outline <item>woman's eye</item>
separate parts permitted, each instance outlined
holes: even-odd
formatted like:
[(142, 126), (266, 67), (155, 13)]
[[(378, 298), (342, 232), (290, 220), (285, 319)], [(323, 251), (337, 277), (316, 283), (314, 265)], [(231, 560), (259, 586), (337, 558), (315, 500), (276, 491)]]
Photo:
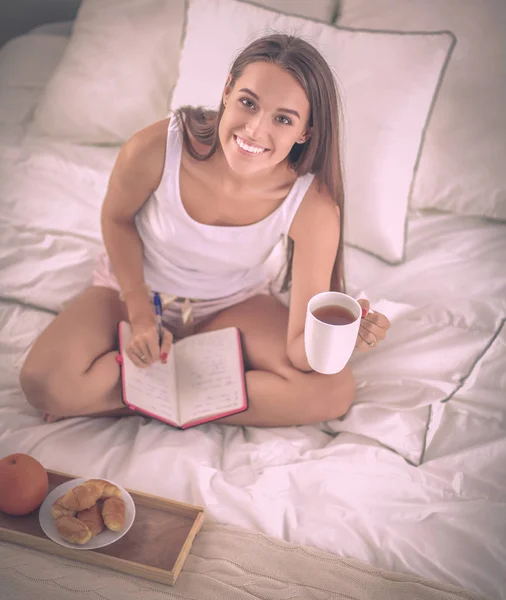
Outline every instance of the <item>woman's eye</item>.
[(288, 117), (284, 116), (279, 116), (278, 119), (281, 124), (290, 125), (292, 124), (292, 122)]
[(241, 104), (247, 108), (250, 108), (254, 107), (254, 104), (251, 100), (247, 98), (241, 98), (240, 100)]

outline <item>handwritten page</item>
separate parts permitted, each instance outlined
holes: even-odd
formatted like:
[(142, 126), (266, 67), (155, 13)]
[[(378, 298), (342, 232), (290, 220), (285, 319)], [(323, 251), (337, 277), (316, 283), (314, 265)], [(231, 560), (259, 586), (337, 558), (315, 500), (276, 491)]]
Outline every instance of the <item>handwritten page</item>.
[(241, 408), (245, 404), (244, 377), (237, 330), (233, 327), (188, 337), (178, 342), (175, 347), (179, 408), (182, 424), (218, 415)]
[(157, 361), (147, 368), (139, 368), (131, 361), (126, 353), (126, 349), (131, 335), (131, 326), (123, 321), (121, 325), (122, 336), (124, 383), (123, 393), (125, 401), (142, 411), (180, 426), (177, 396), (176, 369), (174, 352), (172, 348), (166, 364)]

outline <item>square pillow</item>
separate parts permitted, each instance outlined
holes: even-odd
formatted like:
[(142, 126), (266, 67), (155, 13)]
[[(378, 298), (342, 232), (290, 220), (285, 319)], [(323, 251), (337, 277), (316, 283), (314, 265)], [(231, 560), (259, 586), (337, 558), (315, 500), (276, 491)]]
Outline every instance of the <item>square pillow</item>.
[(424, 132), (439, 84), (454, 41), (450, 33), (412, 34), (383, 33), (346, 29), (278, 13), (234, 0), (190, 0), (186, 34), (182, 48), (178, 79), (172, 99), (172, 109), (187, 104), (217, 108), (230, 66), (236, 54), (252, 40), (274, 30), (301, 36), (318, 48), (336, 74), (343, 102), (344, 118), (343, 157), (346, 200), (345, 241), (372, 253), (391, 263), (401, 262), (404, 256), (405, 226), (409, 193)]
[(50, 81), (36, 110), (31, 130), (33, 134), (51, 136), (82, 144), (120, 144), (136, 131), (166, 116), (170, 100), (170, 95), (177, 77), (177, 60), (181, 42), (185, 12), (185, 0), (83, 0), (75, 21), (72, 35), (62, 60)]
[(474, 215), (506, 220), (506, 171), (504, 164), (506, 153), (506, 39), (504, 32), (506, 21), (506, 2), (502, 0), (488, 0), (484, 3), (476, 0), (342, 0), (340, 25), (380, 30), (415, 31), (438, 31), (449, 28), (456, 36), (457, 43), (447, 70), (428, 129), (413, 190), (411, 205), (413, 209), (437, 209), (465, 215)]
[(37, 103), (42, 95), (44, 88), (57, 66), (63, 55), (68, 42), (66, 37), (36, 33), (29, 33), (9, 40), (0, 50), (0, 123), (10, 127), (28, 122)]
[[(53, 137), (78, 144), (121, 144), (135, 132), (167, 115), (171, 95), (178, 73), (178, 64), (186, 10), (186, 0), (82, 0), (74, 25), (70, 42), (60, 65), (50, 82), (37, 108), (31, 130), (33, 134)], [(322, 0), (309, 4), (302, 0), (260, 0), (261, 3), (282, 10), (287, 10), (331, 22), (336, 15), (337, 0)]]
[(252, 3), (266, 7), (277, 11), (300, 16), (329, 23), (333, 22), (338, 11), (339, 0), (320, 0), (309, 2), (306, 0), (252, 0)]

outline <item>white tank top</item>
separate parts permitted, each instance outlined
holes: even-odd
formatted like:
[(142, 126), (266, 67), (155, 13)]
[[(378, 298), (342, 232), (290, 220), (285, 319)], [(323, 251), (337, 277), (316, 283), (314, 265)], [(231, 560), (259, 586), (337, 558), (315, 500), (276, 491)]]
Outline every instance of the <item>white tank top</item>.
[(229, 296), (250, 287), (262, 284), (266, 279), (264, 263), (282, 237), (287, 235), (294, 217), (314, 177), (311, 173), (298, 178), (283, 203), (267, 217), (253, 224), (244, 226), (221, 226), (202, 224), (191, 218), (183, 206), (180, 194), (179, 175), (183, 145), (183, 139), (178, 119), (174, 116), (169, 123), (164, 170), (159, 187), (148, 199), (136, 215), (136, 225), (144, 246), (144, 270), (145, 280), (154, 290), (183, 297), (207, 300)]

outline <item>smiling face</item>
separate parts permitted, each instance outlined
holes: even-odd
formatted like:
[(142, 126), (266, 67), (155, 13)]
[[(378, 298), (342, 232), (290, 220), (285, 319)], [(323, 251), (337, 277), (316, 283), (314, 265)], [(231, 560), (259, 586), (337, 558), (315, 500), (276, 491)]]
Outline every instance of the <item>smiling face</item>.
[(310, 108), (308, 99), (302, 87), (293, 76), (275, 64), (264, 62), (256, 62), (248, 65), (232, 87), (229, 82), (224, 90), (223, 100), (225, 107), (219, 127), (219, 137), (221, 146), (229, 167), (237, 174), (246, 176), (269, 170), (286, 159), (294, 144), (305, 142), (309, 136), (308, 127)]

